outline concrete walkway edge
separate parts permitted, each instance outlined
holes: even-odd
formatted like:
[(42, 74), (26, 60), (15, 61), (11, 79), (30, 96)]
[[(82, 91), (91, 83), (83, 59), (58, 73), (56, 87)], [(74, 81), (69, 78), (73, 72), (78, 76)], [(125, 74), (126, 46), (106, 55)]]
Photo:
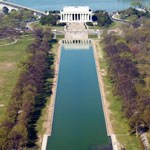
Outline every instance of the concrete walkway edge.
[(41, 150), (46, 150), (46, 149), (48, 138), (49, 135), (48, 134), (44, 134), (42, 144)]

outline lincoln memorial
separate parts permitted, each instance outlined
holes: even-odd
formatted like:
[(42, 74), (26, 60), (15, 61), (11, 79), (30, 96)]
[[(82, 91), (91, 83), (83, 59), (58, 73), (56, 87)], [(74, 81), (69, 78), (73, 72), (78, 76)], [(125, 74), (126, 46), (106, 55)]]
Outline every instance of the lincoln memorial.
[(60, 11), (60, 22), (92, 22), (92, 13), (91, 9), (87, 6), (76, 6), (78, 7), (72, 6), (66, 6), (63, 8), (64, 9)]

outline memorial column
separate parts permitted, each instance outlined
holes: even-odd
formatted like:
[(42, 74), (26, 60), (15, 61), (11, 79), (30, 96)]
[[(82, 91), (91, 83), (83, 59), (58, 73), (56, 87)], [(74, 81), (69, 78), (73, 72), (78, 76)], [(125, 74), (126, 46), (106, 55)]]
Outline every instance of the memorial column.
[(67, 21), (67, 14), (65, 14), (65, 21)]
[(84, 14), (82, 14), (82, 20), (84, 23)]
[(72, 21), (72, 14), (70, 14), (70, 21)]
[(68, 12), (67, 14), (67, 23), (69, 19), (69, 17)]
[(61, 20), (63, 20), (63, 16), (61, 12)]
[(81, 12), (79, 15), (79, 21), (81, 21)]
[(66, 14), (64, 14), (64, 19), (66, 22)]

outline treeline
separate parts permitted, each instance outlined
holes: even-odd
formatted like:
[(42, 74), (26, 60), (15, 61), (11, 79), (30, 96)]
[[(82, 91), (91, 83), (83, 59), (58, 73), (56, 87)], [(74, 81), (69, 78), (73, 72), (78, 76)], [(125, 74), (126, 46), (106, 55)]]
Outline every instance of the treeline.
[(38, 28), (35, 32), (35, 41), (27, 47), (28, 59), (24, 62), (22, 62), (22, 72), (19, 77), (18, 81), (12, 93), (10, 103), (8, 106), (6, 115), (3, 120), (0, 124), (0, 150), (11, 150), (16, 149), (14, 150), (24, 149), (27, 147), (33, 147), (37, 139), (36, 123), (40, 116), (42, 108), (45, 106), (46, 101), (46, 97), (52, 94), (50, 90), (52, 85), (49, 83), (48, 78), (53, 78), (53, 71), (52, 66), (54, 59), (54, 55), (50, 52), (51, 46), (49, 42), (52, 36), (49, 30), (44, 31)]
[(0, 28), (15, 28), (24, 30), (26, 27), (26, 23), (28, 22), (35, 21), (37, 18), (32, 11), (24, 9), (20, 9), (22, 10), (13, 10), (5, 14), (1, 13), (0, 14)]
[(57, 11), (50, 11), (48, 15), (44, 16), (41, 17), (40, 21), (41, 25), (46, 25), (59, 26), (64, 26), (67, 24), (65, 23), (60, 23), (58, 22), (60, 18), (60, 16), (59, 16)]
[(131, 21), (136, 21), (138, 19), (143, 18), (141, 17), (150, 18), (150, 12), (147, 10), (142, 9), (144, 10), (142, 11), (140, 11), (134, 8), (131, 7), (125, 10), (120, 11), (118, 12), (120, 15), (121, 19), (127, 19), (131, 18)]
[(101, 27), (109, 27), (107, 26), (111, 25), (112, 21), (109, 16), (108, 12), (101, 10), (97, 10), (96, 12), (95, 10), (93, 17), (92, 15), (92, 20), (95, 21), (97, 21), (97, 25)]
[(3, 27), (5, 28), (0, 28), (0, 39), (11, 37), (17, 37), (21, 35), (20, 31), (15, 30), (17, 29), (11, 28)]
[(129, 48), (126, 43), (117, 36), (115, 35), (108, 35), (110, 36), (106, 36), (104, 40), (105, 46), (105, 51), (107, 55), (107, 59), (109, 64), (108, 74), (110, 78), (113, 83), (114, 87), (114, 93), (120, 96), (122, 100), (123, 104), (123, 110), (125, 113), (126, 117), (130, 118), (136, 111), (135, 109), (136, 105), (136, 90), (135, 85), (138, 79), (139, 75), (139, 73)]
[(108, 71), (108, 75), (111, 80), (114, 87), (113, 91), (115, 95), (119, 96), (122, 101), (122, 110), (127, 118), (128, 118), (132, 133), (137, 131), (140, 132), (149, 129), (150, 121), (150, 90), (149, 86), (150, 77), (149, 70), (150, 72), (149, 60), (150, 56), (149, 49), (149, 41), (150, 33), (147, 24), (144, 25), (143, 28), (137, 29), (130, 28), (126, 29), (126, 34), (124, 31), (124, 36), (120, 36), (113, 34), (105, 35), (103, 40), (105, 48), (106, 56), (109, 66)]
[(137, 98), (136, 113), (135, 117), (136, 116), (135, 120), (132, 121), (136, 122), (136, 124), (137, 126), (142, 125), (146, 128), (149, 129), (150, 127), (150, 44), (149, 46), (150, 40), (150, 29), (149, 31), (150, 24), (150, 20), (146, 19), (145, 18), (142, 22), (143, 25), (136, 29), (128, 28), (124, 38), (130, 48), (131, 52), (134, 57), (136, 62), (136, 66), (137, 66), (140, 73), (139, 80), (140, 80), (140, 84), (136, 84), (136, 89), (137, 93), (136, 100)]
[(58, 23), (58, 22), (60, 18), (61, 17), (57, 14), (59, 13), (55, 13), (52, 11), (53, 12), (49, 12), (49, 14), (45, 16), (42, 16), (40, 20), (41, 25), (46, 25), (59, 26), (64, 26), (67, 24), (63, 23)]

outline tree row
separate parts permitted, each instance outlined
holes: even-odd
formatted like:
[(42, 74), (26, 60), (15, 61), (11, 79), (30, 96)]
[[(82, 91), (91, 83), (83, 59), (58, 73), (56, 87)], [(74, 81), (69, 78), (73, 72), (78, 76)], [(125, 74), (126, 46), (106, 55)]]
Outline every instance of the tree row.
[(37, 138), (36, 123), (40, 116), (42, 108), (44, 107), (46, 102), (46, 98), (51, 94), (51, 88), (52, 84), (50, 83), (48, 79), (53, 77), (53, 71), (52, 64), (53, 66), (54, 57), (51, 51), (51, 47), (50, 40), (52, 36), (49, 30), (44, 31), (38, 28), (35, 32), (35, 41), (27, 47), (28, 59), (20, 65), (22, 66), (22, 71), (20, 75), (17, 83), (12, 93), (10, 103), (8, 106), (6, 115), (4, 121), (0, 125), (0, 149), (2, 150), (23, 149), (27, 147), (32, 147), (35, 145)]

